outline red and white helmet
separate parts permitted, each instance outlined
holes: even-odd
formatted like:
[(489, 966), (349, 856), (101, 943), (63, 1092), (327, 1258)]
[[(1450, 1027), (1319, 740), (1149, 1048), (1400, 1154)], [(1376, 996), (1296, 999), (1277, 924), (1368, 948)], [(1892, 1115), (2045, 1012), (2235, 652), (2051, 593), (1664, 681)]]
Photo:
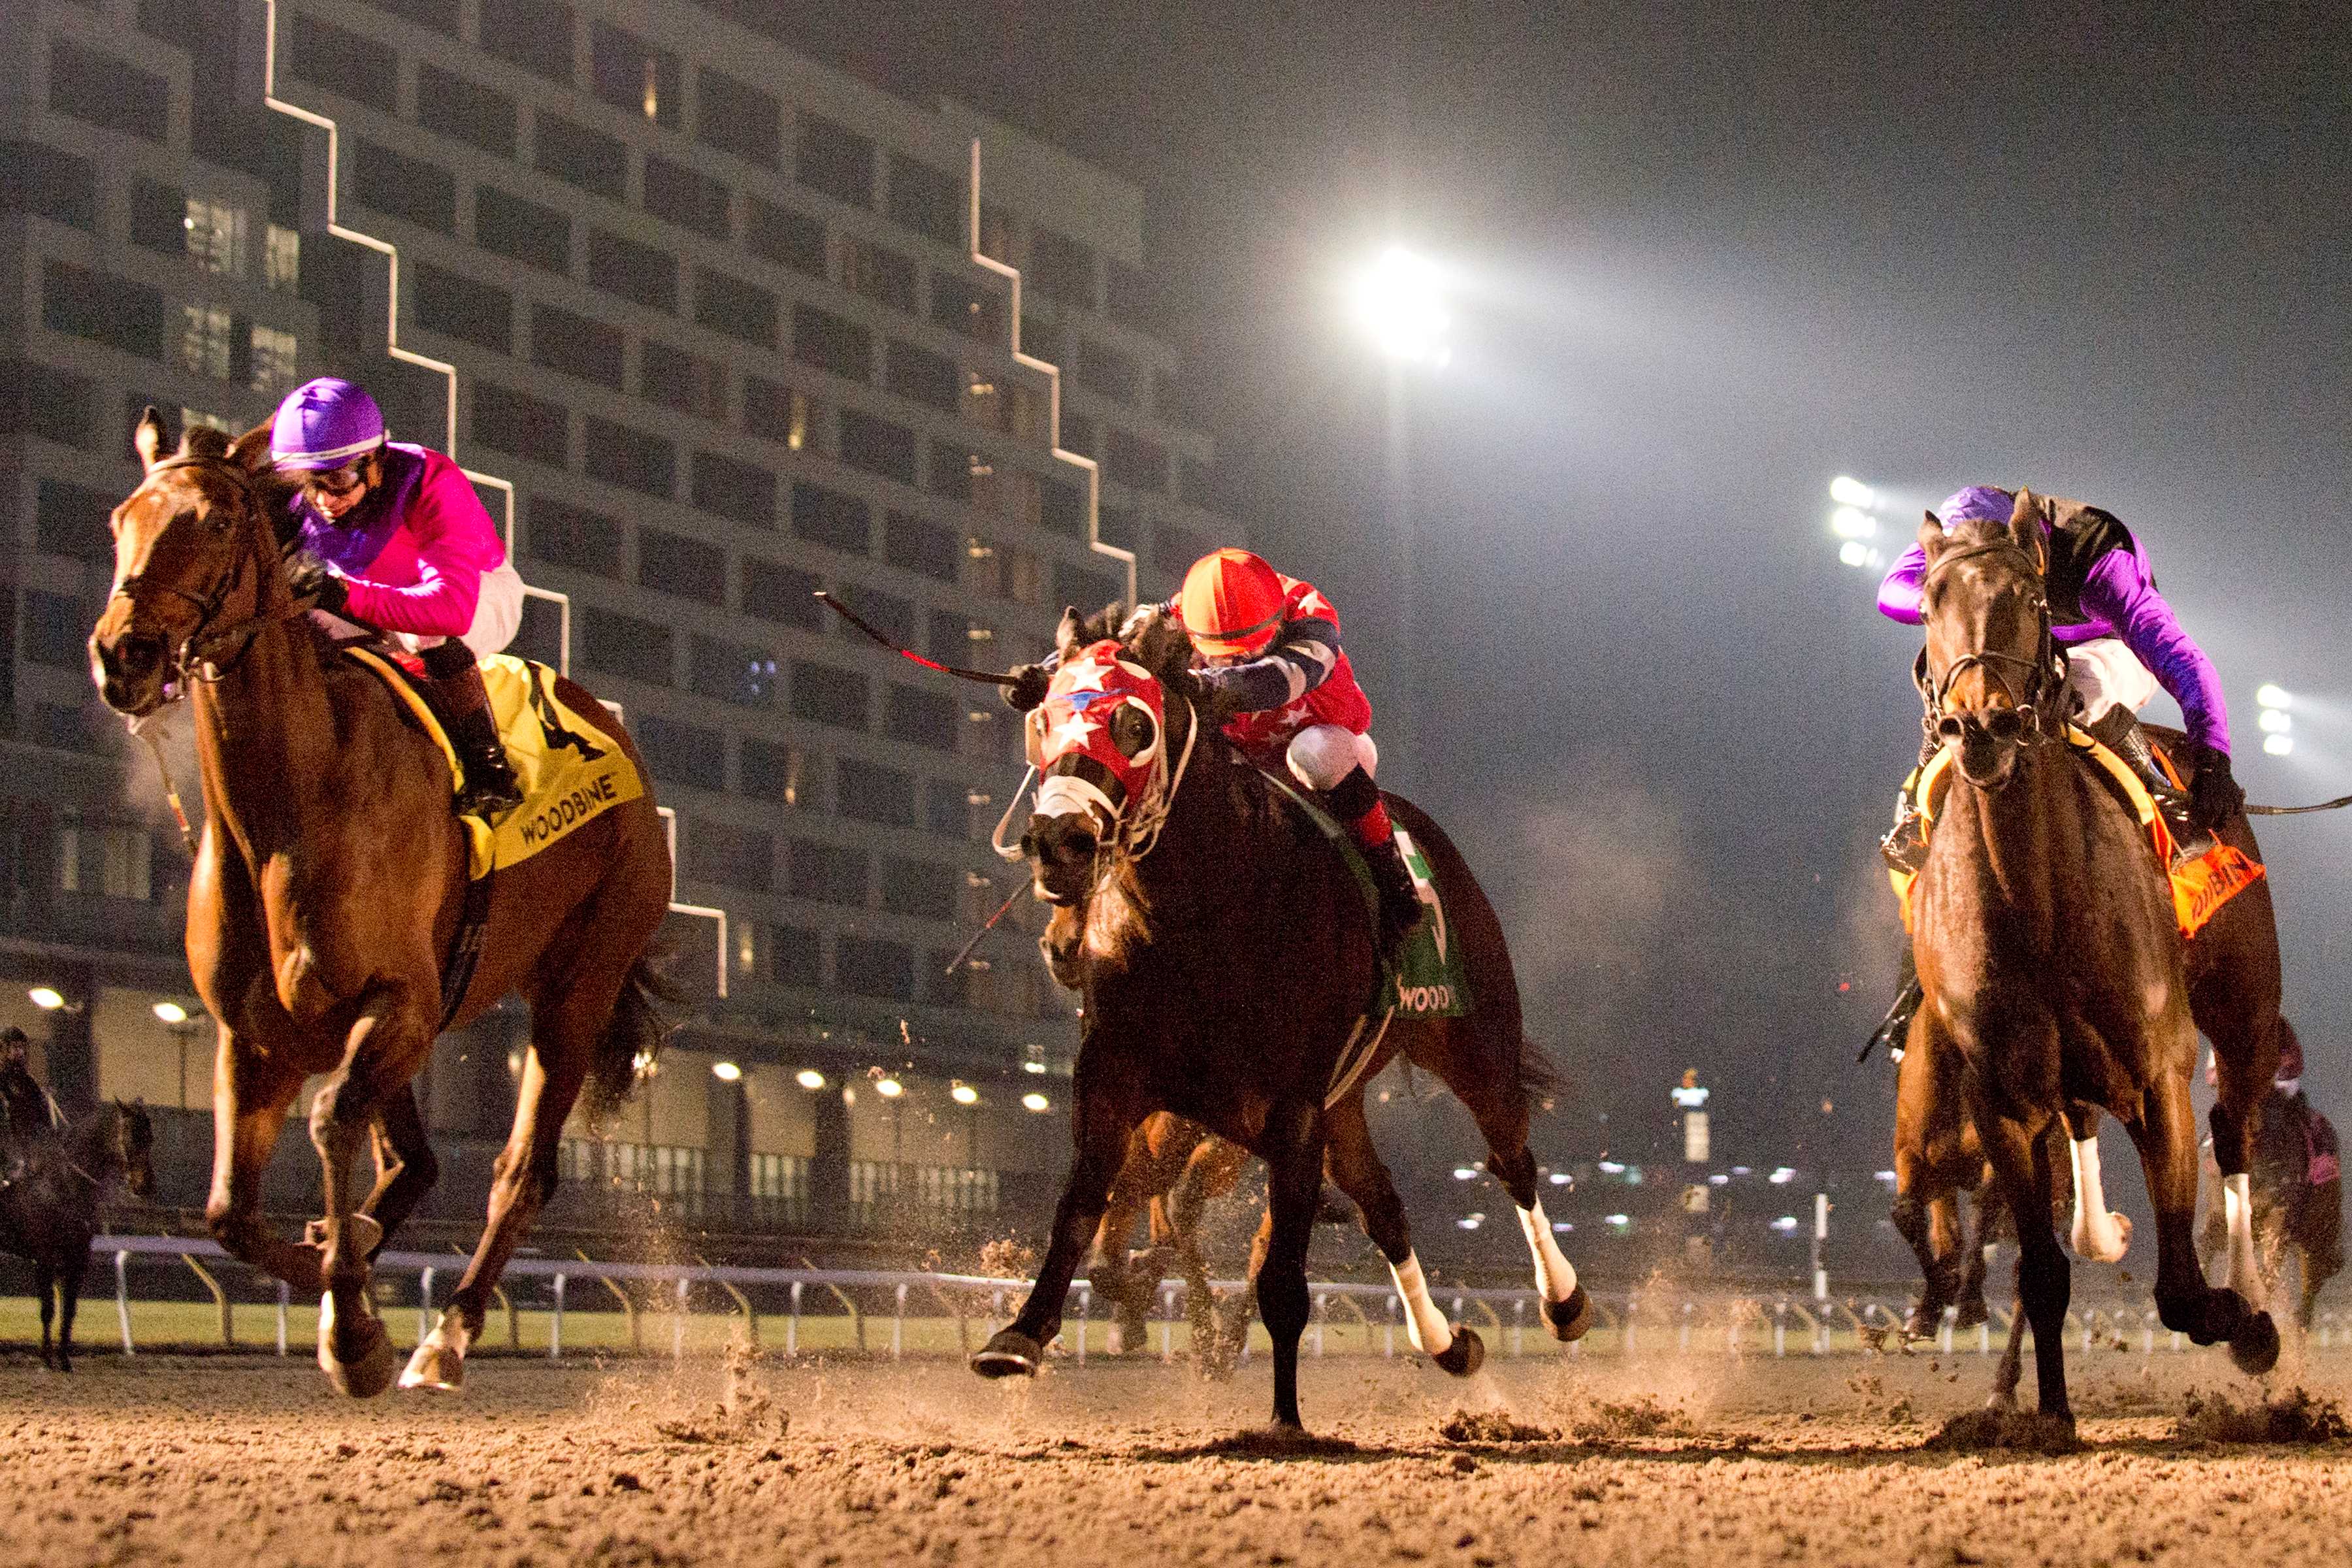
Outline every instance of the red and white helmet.
[(1246, 658), (1261, 654), (1274, 642), (1286, 614), (1286, 595), (1282, 577), (1265, 560), (1244, 549), (1227, 547), (1202, 558), (1189, 569), (1178, 601), (1181, 620), (1197, 650), (1206, 658)]

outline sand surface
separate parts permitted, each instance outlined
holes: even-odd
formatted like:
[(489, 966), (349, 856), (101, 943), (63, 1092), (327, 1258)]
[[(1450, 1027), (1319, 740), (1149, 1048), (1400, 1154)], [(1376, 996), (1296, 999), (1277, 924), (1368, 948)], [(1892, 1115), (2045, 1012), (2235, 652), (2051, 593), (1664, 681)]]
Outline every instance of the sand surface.
[[(1982, 1400), (1990, 1364), (1972, 1355), (1730, 1362), (1720, 1358), (1499, 1362), (1464, 1383), (1415, 1363), (1354, 1358), (1307, 1363), (1303, 1398), (1323, 1446), (1289, 1451), (1260, 1436), (1269, 1392), (1262, 1359), (1220, 1386), (1156, 1364), (1062, 1365), (1033, 1384), (986, 1384), (948, 1362), (825, 1364), (476, 1362), (462, 1399), (395, 1394), (364, 1405), (335, 1401), (305, 1361), (91, 1357), (68, 1378), (0, 1362), (0, 1425), (12, 1505), (0, 1537), (0, 1563), (690, 1564), (1224, 1563), (2340, 1563), (2352, 1538), (2352, 1449), (2343, 1442), (2242, 1443), (2214, 1413), (2214, 1394), (2251, 1404), (2259, 1394), (2216, 1354), (2107, 1353), (2074, 1357), (2083, 1451), (2060, 1455), (1929, 1448), (1934, 1432)], [(2329, 1358), (2293, 1380), (2329, 1399), (2345, 1392), (2352, 1358)]]

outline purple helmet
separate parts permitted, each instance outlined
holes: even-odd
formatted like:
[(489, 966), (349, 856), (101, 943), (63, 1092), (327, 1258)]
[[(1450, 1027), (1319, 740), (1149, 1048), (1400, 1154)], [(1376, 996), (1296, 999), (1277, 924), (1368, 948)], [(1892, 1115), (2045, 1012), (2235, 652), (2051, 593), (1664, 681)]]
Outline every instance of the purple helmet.
[(340, 468), (382, 445), (387, 437), (382, 410), (365, 390), (351, 381), (329, 375), (308, 382), (287, 395), (275, 413), (271, 434), (271, 458), (277, 468), (299, 470), (320, 470)]
[(1937, 515), (1947, 531), (1966, 521), (2008, 521), (2014, 512), (2015, 498), (2011, 492), (1995, 487), (1978, 485), (1964, 488), (1947, 498), (1937, 510)]

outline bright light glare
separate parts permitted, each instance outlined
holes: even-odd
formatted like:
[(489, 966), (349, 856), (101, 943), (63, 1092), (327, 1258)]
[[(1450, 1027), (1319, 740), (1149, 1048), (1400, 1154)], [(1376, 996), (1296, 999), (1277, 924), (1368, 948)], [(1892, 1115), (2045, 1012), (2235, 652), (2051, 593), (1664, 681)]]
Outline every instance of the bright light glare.
[(2292, 735), (2274, 733), (2264, 736), (2263, 750), (2268, 755), (2285, 756), (2293, 753), (2294, 742)]
[(1831, 480), (1830, 490), (1831, 498), (1841, 506), (1867, 509), (1876, 505), (1877, 496), (1874, 489), (1849, 476), (1841, 475)]
[(1728, 1175), (1719, 1173), (1711, 1174), (1708, 1178), (1708, 1184), (1715, 1186), (1727, 1185), (1730, 1179)]
[(1796, 1174), (1794, 1168), (1780, 1167), (1772, 1171), (1768, 1179), (1773, 1184), (1787, 1184), (1793, 1181)]
[(1630, 1215), (1621, 1213), (1605, 1215), (1605, 1223), (1614, 1227), (1622, 1228), (1630, 1225)]
[(174, 1001), (163, 1000), (154, 1004), (152, 1009), (154, 1016), (164, 1024), (175, 1026), (186, 1022), (189, 1016), (184, 1006)]
[(1597, 1163), (1596, 1168), (1604, 1174), (1622, 1174), (1627, 1168), (1623, 1163), (1607, 1160), (1603, 1160)]
[(795, 1080), (803, 1089), (814, 1091), (824, 1089), (826, 1081), (824, 1075), (818, 1070), (811, 1068), (803, 1068), (795, 1075)]
[(45, 1011), (54, 1011), (63, 1006), (65, 999), (60, 992), (50, 986), (37, 986), (28, 990), (27, 994), (29, 1000), (37, 1007)]
[(2269, 709), (2284, 709), (2292, 706), (2290, 693), (2274, 683), (2265, 683), (2258, 687), (2255, 695), (2256, 701), (2259, 706)]
[(1387, 356), (1404, 363), (1442, 365), (1450, 355), (1444, 338), (1449, 322), (1438, 268), (1426, 258), (1393, 246), (1383, 252), (1357, 279), (1353, 292), (1353, 309), (1359, 324)]
[(1841, 506), (1832, 512), (1831, 521), (1832, 531), (1842, 539), (1859, 540), (1874, 537), (1877, 531), (1876, 521), (1865, 512), (1853, 506)]
[(2284, 734), (2290, 732), (2293, 727), (2292, 716), (2283, 710), (2275, 708), (2264, 708), (2258, 712), (2258, 725), (2261, 730), (2270, 734)]
[(1773, 1221), (1771, 1226), (1774, 1230), (1785, 1233), (1794, 1232), (1798, 1227), (1799, 1222), (1795, 1216), (1784, 1215)]
[(1475, 1230), (1480, 1227), (1482, 1221), (1478, 1216), (1465, 1216), (1456, 1222), (1458, 1227), (1466, 1230)]
[(1453, 1175), (1458, 1181), (1466, 1181), (1473, 1180), (1477, 1173), (1474, 1168), (1465, 1166), (1458, 1166), (1454, 1169)]
[(1031, 1059), (1024, 1061), (1023, 1068), (1024, 1072), (1034, 1075), (1043, 1075), (1048, 1070), (1046, 1062), (1039, 1059)]
[(1568, 1185), (1571, 1180), (1570, 1174), (1566, 1172), (1554, 1172), (1548, 1177), (1552, 1185)]
[(894, 1078), (886, 1077), (876, 1082), (877, 1092), (886, 1099), (897, 1099), (904, 1092), (904, 1086)]
[(1864, 566), (1868, 562), (1870, 553), (1866, 545), (1859, 539), (1849, 539), (1840, 548), (1839, 558), (1842, 563), (1851, 566)]
[(1050, 1109), (1050, 1102), (1045, 1094), (1034, 1092), (1023, 1095), (1021, 1102), (1025, 1109), (1034, 1112), (1045, 1112)]
[(968, 1084), (957, 1083), (950, 1088), (950, 1097), (958, 1104), (968, 1106), (976, 1104), (980, 1097), (976, 1089)]
[(713, 1076), (721, 1081), (731, 1083), (740, 1080), (743, 1075), (740, 1065), (730, 1060), (722, 1060), (713, 1062), (711, 1068)]

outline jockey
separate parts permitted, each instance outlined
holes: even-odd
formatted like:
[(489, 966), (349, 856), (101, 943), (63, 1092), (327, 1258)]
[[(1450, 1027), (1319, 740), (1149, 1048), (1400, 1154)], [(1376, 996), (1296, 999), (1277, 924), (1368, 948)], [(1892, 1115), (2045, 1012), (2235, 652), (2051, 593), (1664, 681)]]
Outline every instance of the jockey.
[[(1194, 671), (1200, 713), (1255, 764), (1270, 773), (1285, 768), (1302, 784), (1319, 795), (1363, 856), (1379, 896), (1381, 952), (1389, 960), (1423, 918), (1423, 909), (1376, 784), (1378, 748), (1368, 734), (1372, 710), (1340, 645), (1339, 617), (1330, 602), (1310, 584), (1278, 573), (1263, 559), (1245, 550), (1225, 547), (1192, 564), (1177, 598), (1165, 607), (1189, 634), (1200, 663)], [(1045, 699), (1051, 662), (1014, 670), (1021, 682), (1007, 689), (1006, 701), (1025, 711)]]
[[(2125, 760), (2146, 784), (2166, 819), (2181, 858), (2209, 850), (2211, 833), (2243, 805), (2244, 793), (2232, 778), (2226, 706), (2218, 672), (2159, 594), (2145, 548), (2112, 515), (2095, 508), (2061, 502), (2049, 538), (2047, 580), (2054, 640), (2065, 650), (2073, 721)], [(2186, 721), (2188, 791), (2179, 789), (2154, 755), (2135, 715), (2160, 686), (2178, 701)], [(1921, 625), (1925, 551), (1915, 542), (1884, 580), (1877, 601), (1882, 614), (1906, 625)], [(2012, 491), (1972, 485), (1947, 499), (1938, 513), (1945, 529), (1970, 521), (2008, 521), (2015, 508)], [(1916, 869), (1926, 851), (1923, 826), (1907, 792), (1882, 850), (1897, 868)]]
[(491, 819), (521, 804), (520, 791), (495, 727), (476, 658), (503, 650), (519, 626), (524, 585), (471, 484), (451, 458), (416, 445), (388, 442), (383, 413), (366, 390), (340, 377), (320, 377), (299, 386), (283, 400), (272, 423), (271, 455), (276, 468), (301, 472), (301, 489), (289, 505), (299, 520), (300, 547), (287, 570), (297, 595), (311, 599), (331, 630), (364, 629), (390, 634), (393, 643), (420, 657), (465, 773), (456, 809)]

